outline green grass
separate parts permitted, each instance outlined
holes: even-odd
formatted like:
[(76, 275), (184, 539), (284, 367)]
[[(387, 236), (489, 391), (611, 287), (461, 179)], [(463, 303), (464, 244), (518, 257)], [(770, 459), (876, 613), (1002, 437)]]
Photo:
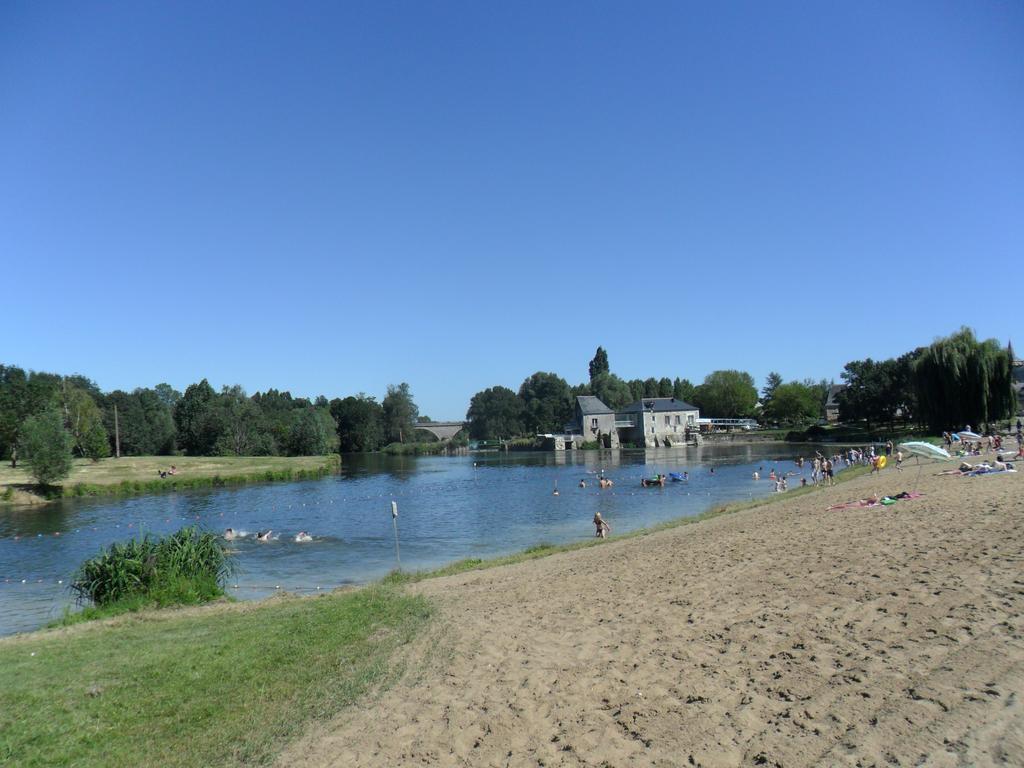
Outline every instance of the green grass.
[(266, 764), (313, 721), (326, 720), (375, 687), (387, 684), (398, 671), (389, 660), (425, 624), (432, 611), (426, 600), (377, 586), (343, 594), (176, 611), (155, 612), (64, 630), (41, 632), (0, 641), (0, 764), (33, 768), (60, 766), (231, 766)]
[[(131, 495), (261, 482), (294, 480), (319, 477), (336, 470), (340, 464), (339, 456), (311, 457), (192, 457), (176, 456), (107, 458), (96, 462), (85, 459), (75, 459), (70, 476), (60, 485), (47, 489), (35, 487), (26, 464), (12, 470), (7, 462), (0, 466), (0, 487), (5, 487), (0, 499), (24, 503), (32, 500), (24, 497), (26, 493), (50, 497), (71, 497), (117, 495)], [(161, 478), (158, 471), (166, 471), (174, 464), (179, 472), (175, 475)]]

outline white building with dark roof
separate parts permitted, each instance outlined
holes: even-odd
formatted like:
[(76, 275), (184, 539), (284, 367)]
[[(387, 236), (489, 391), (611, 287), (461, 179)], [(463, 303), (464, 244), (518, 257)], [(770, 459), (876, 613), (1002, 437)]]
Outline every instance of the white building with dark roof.
[(676, 398), (660, 397), (658, 398), (645, 398), (627, 406), (616, 413), (616, 422), (620, 441), (632, 443), (638, 447), (652, 447), (682, 445), (688, 443), (689, 435), (698, 431), (699, 408)]
[(566, 428), (565, 436), (551, 436), (556, 447), (579, 448), (582, 444), (596, 442), (603, 447), (616, 448), (625, 443), (640, 447), (685, 445), (698, 431), (699, 410), (694, 406), (674, 398), (645, 398), (615, 412), (595, 396), (577, 396), (574, 419)]

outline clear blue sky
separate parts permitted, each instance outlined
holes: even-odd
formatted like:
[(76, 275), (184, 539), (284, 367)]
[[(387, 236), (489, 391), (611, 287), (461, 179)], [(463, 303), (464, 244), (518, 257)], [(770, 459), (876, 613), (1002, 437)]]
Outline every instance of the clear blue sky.
[(1024, 339), (1019, 291), (1024, 283), (1024, 12), (1020, 2), (683, 3), (133, 2), (0, 3), (0, 263), (4, 293), (0, 362), (92, 377), (105, 390), (198, 381), (333, 397), (363, 391), (381, 397), (388, 383), (409, 382), (423, 414), (461, 419), (472, 393), (497, 383), (515, 388), (533, 371), (550, 370), (579, 383), (599, 343), (621, 377), (684, 376), (696, 382), (719, 367), (749, 370), (760, 385), (770, 369), (789, 379), (837, 377), (848, 360), (894, 356), (968, 324), (984, 337)]

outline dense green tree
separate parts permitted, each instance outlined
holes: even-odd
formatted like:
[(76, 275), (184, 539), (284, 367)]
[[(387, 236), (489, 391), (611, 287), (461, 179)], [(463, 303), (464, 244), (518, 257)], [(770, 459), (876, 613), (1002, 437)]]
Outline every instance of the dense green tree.
[(73, 438), (73, 448), (79, 455), (96, 461), (110, 455), (109, 442), (106, 430), (103, 424), (102, 414), (89, 390), (71, 383), (70, 376), (60, 390), (66, 428)]
[(327, 414), (330, 426), (323, 419), (320, 410), (314, 407), (294, 411), (293, 420), (288, 442), (288, 451), (291, 456), (313, 456), (324, 455), (330, 452), (331, 437), (335, 432), (333, 419)]
[(31, 474), (40, 485), (50, 485), (68, 476), (72, 466), (72, 452), (73, 438), (64, 427), (64, 417), (58, 409), (51, 409), (27, 418), (22, 426), (20, 442), (30, 466)]
[(573, 406), (569, 386), (565, 380), (553, 373), (545, 372), (537, 372), (528, 377), (522, 384), (518, 393), (525, 406), (525, 426), (530, 433), (544, 433), (561, 432), (568, 421), (572, 418)]
[(779, 373), (773, 371), (768, 374), (765, 385), (762, 390), (761, 399), (762, 405), (767, 408), (772, 399), (777, 388), (783, 383), (783, 379)]
[(662, 377), (658, 383), (658, 397), (669, 398), (674, 397), (674, 387), (671, 379), (667, 377)]
[(172, 414), (172, 406), (154, 389), (140, 389), (128, 393), (117, 390), (106, 396), (103, 418), (107, 433), (113, 439), (115, 432), (114, 407), (117, 406), (117, 431), (120, 435), (121, 455), (168, 455), (173, 453), (175, 448), (175, 426)]
[(19, 442), (22, 426), (28, 417), (42, 412), (50, 408), (59, 407), (59, 391), (62, 384), (62, 378), (54, 374), (39, 372), (27, 372), (15, 366), (0, 366), (0, 455), (9, 456), (13, 468), (17, 465)]
[(718, 418), (741, 418), (753, 416), (757, 402), (757, 391), (752, 378), (749, 373), (733, 370), (720, 370), (709, 374), (701, 385), (696, 388), (694, 395), (694, 404), (698, 406), (704, 416)]
[(965, 327), (948, 337), (938, 340), (923, 350), (912, 367), (921, 416), (935, 432), (961, 428), (968, 423), (978, 428), (1009, 416), (1017, 409), (1012, 379), (1012, 361), (1008, 352), (994, 338), (979, 342), (971, 329)]
[(658, 378), (650, 377), (644, 380), (644, 392), (643, 397), (648, 398), (654, 398), (659, 397), (660, 388)]
[(889, 406), (891, 391), (891, 383), (885, 366), (880, 362), (869, 359), (852, 361), (845, 365), (841, 377), (846, 385), (837, 397), (841, 420), (846, 421), (864, 421), (869, 429), (872, 425), (884, 420)]
[(0, 456), (11, 458), (11, 467), (17, 467), (17, 448), (20, 431), (25, 420), (29, 416), (28, 387), (28, 376), (23, 369), (13, 366), (0, 365)]
[(167, 383), (159, 383), (153, 389), (153, 391), (165, 407), (172, 410), (182, 396), (182, 393), (176, 390)]
[(589, 377), (592, 382), (596, 376), (610, 374), (610, 368), (607, 353), (603, 348), (599, 346), (596, 351), (594, 358), (589, 362)]
[(246, 396), (245, 392), (238, 384), (233, 387), (225, 387), (217, 398), (206, 423), (216, 425), (217, 437), (215, 443), (214, 452), (219, 455), (238, 456), (268, 455), (274, 452), (275, 444), (263, 426), (260, 409), (254, 401)]
[(398, 385), (389, 385), (382, 404), (386, 437), (391, 442), (404, 442), (407, 437), (411, 439), (418, 414), (418, 408), (415, 403), (408, 384), (404, 382)]
[(504, 439), (523, 435), (527, 432), (524, 421), (525, 407), (523, 400), (510, 389), (500, 386), (496, 386), (477, 393), (472, 397), (466, 416), (470, 423), (469, 428), (470, 437), (482, 440)]
[(375, 399), (363, 393), (357, 395), (331, 401), (330, 412), (337, 424), (340, 452), (350, 452), (375, 451), (384, 444), (384, 416), (382, 407)]
[(687, 379), (683, 378), (681, 379), (677, 377), (673, 382), (673, 397), (687, 403), (692, 403), (694, 398), (695, 388), (693, 384)]
[(217, 394), (205, 378), (201, 382), (189, 386), (174, 407), (173, 416), (177, 431), (178, 445), (190, 455), (212, 455), (221, 435), (221, 426), (217, 409)]
[(841, 419), (845, 421), (864, 421), (869, 429), (874, 425), (885, 422), (892, 426), (899, 415), (906, 422), (916, 410), (916, 397), (913, 390), (912, 373), (913, 361), (919, 353), (915, 351), (894, 359), (875, 361), (871, 359), (850, 362), (845, 366), (841, 376), (846, 386), (837, 398)]
[(623, 408), (633, 401), (632, 393), (628, 384), (614, 374), (604, 373), (593, 377), (591, 381), (591, 394), (595, 395), (610, 408), (614, 410)]
[(296, 399), (287, 391), (279, 391), (275, 389), (270, 389), (263, 393), (256, 392), (251, 398), (260, 411), (261, 429), (266, 435), (265, 439), (270, 441), (272, 453), (283, 454), (288, 452), (288, 444), (296, 410), (301, 410), (309, 406), (303, 404), (303, 399)]
[(630, 398), (630, 402), (635, 402), (641, 400), (645, 397), (645, 382), (641, 379), (632, 379), (627, 382), (631, 394)]
[(798, 382), (777, 383), (772, 390), (772, 395), (764, 406), (763, 413), (766, 418), (774, 421), (794, 423), (813, 421), (820, 417), (822, 406), (821, 393), (818, 385)]

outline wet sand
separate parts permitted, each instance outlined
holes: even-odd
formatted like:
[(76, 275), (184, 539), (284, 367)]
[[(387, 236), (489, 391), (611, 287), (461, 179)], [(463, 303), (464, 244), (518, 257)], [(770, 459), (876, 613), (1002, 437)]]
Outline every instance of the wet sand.
[(922, 498), (886, 507), (825, 512), (831, 503), (912, 489), (916, 472), (912, 465), (902, 475), (890, 470), (813, 494), (638, 538), (512, 566), (422, 582), (414, 588), (437, 600), (441, 614), (432, 631), (407, 652), (407, 672), (398, 685), (308, 734), (280, 757), (283, 766), (890, 766), (1024, 766), (1024, 641), (1021, 613), (1024, 600), (1024, 475), (983, 478), (920, 476)]

